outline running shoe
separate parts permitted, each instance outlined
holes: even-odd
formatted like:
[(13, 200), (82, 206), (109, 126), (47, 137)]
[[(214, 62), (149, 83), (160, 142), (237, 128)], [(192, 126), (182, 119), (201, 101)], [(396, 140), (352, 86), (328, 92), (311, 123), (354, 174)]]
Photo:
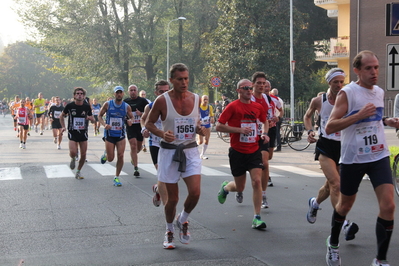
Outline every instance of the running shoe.
[(20, 143), (19, 148), (21, 148), (22, 150), (23, 145), (24, 144)]
[(22, 144), (22, 149), (26, 149), (26, 144)]
[(145, 152), (147, 152), (147, 150), (145, 145), (143, 145), (142, 151)]
[(221, 185), (221, 187), (218, 193), (218, 199), (219, 203), (223, 204), (226, 200), (226, 198), (229, 192), (226, 192), (224, 189), (224, 188), (228, 183), (228, 181), (224, 181)]
[(242, 203), (243, 201), (243, 193), (241, 192), (237, 192), (236, 195), (236, 200), (238, 203)]
[(318, 208), (314, 207), (314, 203), (316, 200), (316, 198), (314, 197), (313, 197), (308, 200), (309, 207), (307, 215), (307, 221), (312, 224), (315, 223), (315, 222), (317, 218), (317, 213), (320, 208), (321, 211), (321, 208), (317, 207)]
[(257, 217), (253, 219), (252, 226), (253, 229), (263, 229), (267, 227), (265, 222), (261, 220), (259, 219), (261, 219), (260, 216), (257, 216)]
[(391, 265), (387, 262), (389, 261), (380, 261), (375, 258), (374, 258), (372, 262), (371, 266), (389, 266)]
[(201, 159), (206, 160), (208, 159), (208, 157), (203, 155), (202, 154)]
[(57, 149), (60, 150), (61, 150), (61, 146), (59, 145), (57, 145)]
[(54, 144), (57, 144), (57, 137), (55, 137), (54, 140)]
[(107, 157), (105, 151), (103, 155), (102, 155), (100, 160), (101, 164), (103, 164), (107, 161)]
[(17, 129), (18, 128), (14, 127), (14, 131), (17, 131)]
[(135, 169), (134, 174), (135, 177), (139, 177), (140, 175), (140, 173), (138, 171), (138, 167), (136, 166), (133, 168)]
[(77, 179), (84, 179), (84, 177), (82, 176), (80, 171), (77, 171), (75, 177)]
[(76, 166), (75, 159), (76, 158), (71, 158), (70, 167), (70, 169), (73, 169), (71, 170), (75, 169), (75, 164)]
[(120, 182), (118, 177), (114, 177), (113, 183), (115, 184), (113, 185), (118, 187), (122, 186), (122, 183)]
[(350, 221), (345, 221), (345, 223), (342, 230), (344, 231), (345, 239), (347, 241), (353, 240), (355, 238), (355, 234), (358, 232), (359, 228), (357, 224), (353, 222), (351, 224)]
[(30, 136), (30, 132), (28, 132), (27, 135)]
[(330, 245), (330, 236), (329, 236), (326, 241), (327, 249), (326, 258), (326, 262), (328, 266), (341, 266), (341, 260), (339, 254), (339, 246), (335, 247)]
[(156, 184), (154, 184), (152, 188), (154, 193), (156, 194), (153, 197), (153, 203), (155, 207), (159, 207), (161, 203), (160, 193), (159, 195), (158, 190), (158, 185)]
[(269, 205), (268, 204), (266, 195), (262, 195), (262, 201), (261, 208), (269, 208)]
[(269, 187), (273, 187), (274, 186), (272, 181), (271, 177), (269, 177), (268, 184)]
[(35, 133), (38, 133), (38, 129), (36, 125), (35, 128)]
[(43, 131), (42, 132), (41, 130), (40, 135), (43, 135)]
[(188, 231), (188, 227), (189, 223), (187, 220), (186, 222), (182, 224), (179, 220), (180, 218), (180, 214), (179, 214), (176, 219), (176, 224), (180, 231), (179, 236), (180, 242), (183, 244), (189, 244), (191, 236), (190, 237), (190, 232)]
[(174, 249), (175, 247), (174, 239), (174, 235), (173, 232), (172, 232), (168, 230), (169, 231), (166, 231), (164, 240), (163, 245), (164, 249)]

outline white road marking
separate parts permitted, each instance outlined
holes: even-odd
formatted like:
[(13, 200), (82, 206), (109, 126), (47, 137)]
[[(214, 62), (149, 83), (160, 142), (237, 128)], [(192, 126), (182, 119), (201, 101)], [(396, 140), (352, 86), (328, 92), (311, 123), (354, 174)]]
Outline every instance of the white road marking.
[(319, 172), (309, 170), (301, 168), (295, 166), (283, 165), (270, 165), (270, 167), (279, 169), (285, 171), (290, 172), (301, 175), (312, 177), (324, 177), (324, 174)]
[(60, 178), (75, 177), (75, 175), (68, 165), (47, 165), (43, 166), (47, 177), (50, 178)]
[[(88, 164), (88, 165), (103, 176), (115, 176), (116, 169), (117, 168), (111, 165), (106, 163), (107, 164)], [(128, 174), (122, 171), (121, 171), (120, 175), (128, 175)]]
[(21, 171), (19, 167), (12, 167), (10, 168), (0, 168), (0, 180), (9, 180), (22, 179)]
[(225, 173), (214, 169), (209, 167), (204, 166), (203, 165), (201, 169), (201, 173), (202, 175), (213, 176), (231, 176), (231, 174)]
[[(283, 175), (278, 174), (271, 172), (269, 172), (269, 176), (272, 177), (283, 177)], [(230, 165), (220, 165), (224, 167), (230, 168)]]

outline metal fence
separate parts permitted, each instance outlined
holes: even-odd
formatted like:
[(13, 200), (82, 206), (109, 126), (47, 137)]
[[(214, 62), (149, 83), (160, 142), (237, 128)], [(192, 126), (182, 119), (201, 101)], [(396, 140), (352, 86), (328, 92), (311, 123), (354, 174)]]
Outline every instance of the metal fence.
[[(294, 114), (294, 121), (303, 121), (303, 117), (309, 107), (310, 101), (295, 100), (294, 105), (295, 109)], [(390, 97), (388, 97), (384, 99), (384, 115), (386, 116), (393, 117), (393, 113), (394, 113), (393, 109), (394, 105), (394, 99)], [(283, 100), (284, 102), (284, 118), (285, 120), (289, 120), (291, 119), (291, 115), (290, 102), (289, 100)]]

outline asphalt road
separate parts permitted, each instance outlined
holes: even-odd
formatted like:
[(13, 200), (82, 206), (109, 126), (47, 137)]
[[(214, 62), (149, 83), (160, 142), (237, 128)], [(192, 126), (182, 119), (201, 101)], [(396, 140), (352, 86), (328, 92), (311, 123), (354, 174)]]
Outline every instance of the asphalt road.
[[(176, 250), (163, 250), (162, 245), (165, 229), (163, 210), (152, 205), (152, 186), (156, 181), (148, 152), (139, 154), (140, 178), (134, 178), (129, 156), (129, 147), (126, 151), (124, 171), (125, 175), (121, 176), (122, 187), (114, 187), (112, 183), (114, 162), (105, 164), (107, 168), (101, 168), (100, 159), (104, 146), (100, 136), (94, 137), (90, 132), (88, 161), (82, 170), (85, 180), (76, 180), (68, 169), (69, 161), (66, 139), (59, 151), (53, 143), (50, 131), (45, 131), (43, 137), (32, 131), (24, 150), (18, 148), (19, 142), (13, 129), (11, 117), (0, 117), (0, 265), (209, 265), (287, 265), (314, 266), (325, 265), (326, 239), (329, 234), (332, 212), (332, 207), (328, 200), (322, 204), (316, 224), (309, 224), (306, 220), (309, 198), (315, 196), (325, 180), (317, 163), (313, 159), (313, 144), (309, 149), (299, 152), (283, 146), (283, 151), (275, 154), (271, 164), (271, 175), (275, 186), (267, 189), (270, 208), (261, 210), (262, 219), (267, 222), (267, 230), (260, 231), (250, 228), (253, 214), (251, 185), (248, 178), (243, 203), (238, 205), (232, 192), (224, 205), (217, 202), (217, 193), (222, 182), (231, 179), (227, 155), (228, 144), (222, 142), (213, 132), (208, 151), (209, 160), (203, 160), (202, 190), (200, 202), (190, 216), (190, 230), (193, 241), (187, 246), (176, 241)], [(376, 254), (375, 223), (378, 212), (377, 202), (369, 181), (363, 180), (357, 200), (348, 218), (359, 225), (360, 230), (353, 241), (347, 242), (341, 237), (341, 254), (343, 265), (369, 265)], [(399, 265), (398, 234), (397, 229), (393, 234), (388, 257), (392, 265)], [(177, 211), (181, 211), (186, 192), (184, 182), (180, 182), (181, 198)], [(398, 142), (392, 129), (386, 129), (390, 145)]]

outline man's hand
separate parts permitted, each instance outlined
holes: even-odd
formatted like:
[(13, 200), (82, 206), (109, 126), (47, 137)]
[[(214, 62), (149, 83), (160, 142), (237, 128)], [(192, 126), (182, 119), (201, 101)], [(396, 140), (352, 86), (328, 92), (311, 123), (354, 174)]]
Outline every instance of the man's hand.
[(243, 127), (241, 128), (240, 129), (240, 133), (243, 134), (247, 135), (251, 133), (252, 132), (252, 128), (250, 127)]
[(312, 131), (308, 134), (308, 138), (307, 139), (309, 143), (314, 143), (318, 140), (315, 138), (316, 134), (314, 131), (313, 131)]
[(172, 131), (168, 130), (169, 131), (164, 132), (163, 137), (163, 139), (167, 142), (173, 142), (175, 139), (174, 133)]
[(265, 144), (269, 142), (270, 140), (269, 136), (267, 135), (261, 135), (261, 137), (263, 140), (263, 144)]

